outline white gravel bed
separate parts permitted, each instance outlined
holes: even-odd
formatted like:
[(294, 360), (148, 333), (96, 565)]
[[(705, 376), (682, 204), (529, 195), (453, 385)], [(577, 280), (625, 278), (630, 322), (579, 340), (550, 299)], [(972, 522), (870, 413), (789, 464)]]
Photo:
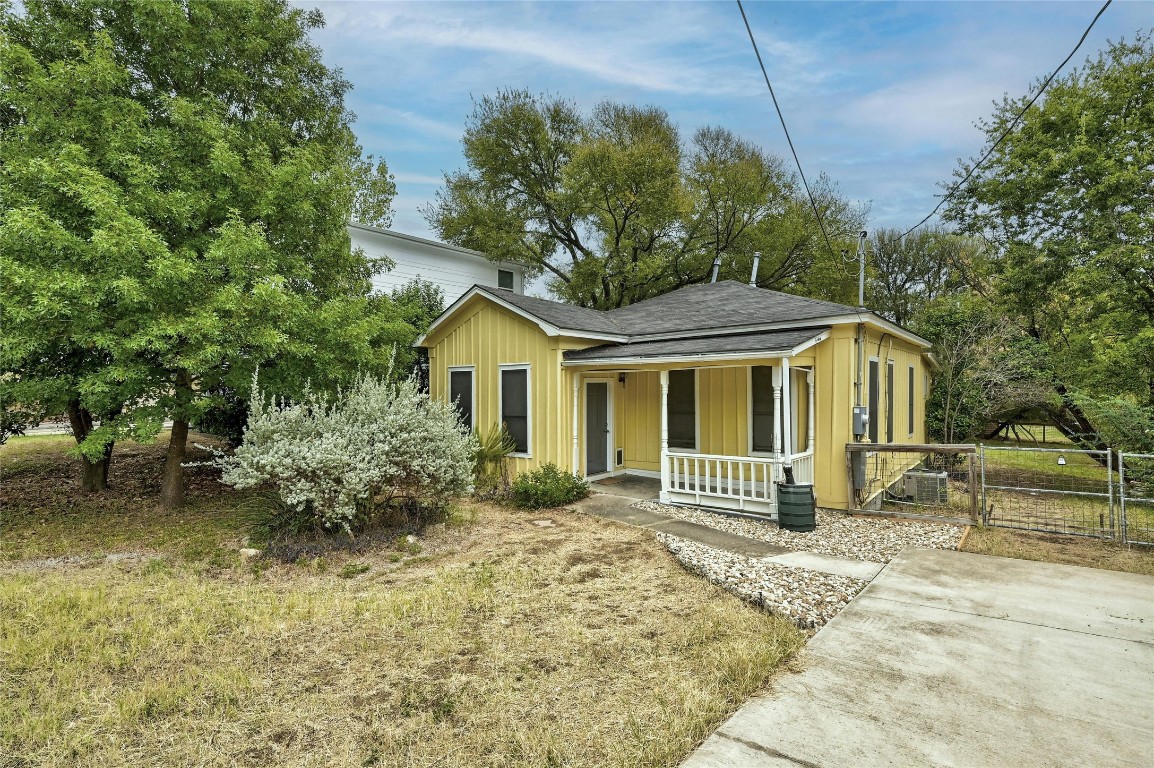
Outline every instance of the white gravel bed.
[(857, 518), (841, 514), (817, 511), (817, 529), (811, 532), (799, 532), (780, 530), (776, 522), (729, 516), (696, 508), (671, 506), (642, 500), (635, 507), (671, 516), (679, 519), (796, 550), (886, 564), (903, 549), (910, 546), (943, 549), (957, 549), (964, 529), (954, 525), (915, 521), (899, 521), (876, 518)]
[(727, 551), (715, 549), (664, 533), (657, 533), (657, 537), (686, 568), (748, 601), (771, 612), (787, 618), (804, 630), (816, 630), (833, 618), (868, 582), (858, 579), (787, 566), (767, 560), (749, 558)]

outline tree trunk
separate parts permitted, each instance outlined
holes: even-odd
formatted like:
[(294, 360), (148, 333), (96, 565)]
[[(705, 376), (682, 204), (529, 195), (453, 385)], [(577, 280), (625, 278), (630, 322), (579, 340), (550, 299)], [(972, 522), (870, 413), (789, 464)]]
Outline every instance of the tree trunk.
[(184, 503), (183, 464), (186, 454), (186, 445), (188, 429), (188, 418), (174, 418), (164, 468), (161, 495), (161, 505), (168, 510), (175, 510), (181, 508)]
[(161, 493), (161, 506), (167, 510), (180, 509), (184, 503), (184, 492), (183, 463), (185, 459), (189, 423), (188, 408), (194, 396), (192, 376), (187, 370), (179, 370), (176, 375), (174, 390), (176, 404), (172, 416), (173, 421), (163, 474)]
[[(107, 489), (109, 467), (114, 444), (110, 442), (105, 446), (102, 459), (94, 462), (82, 455), (82, 475), (81, 480), (82, 490), (86, 492), (99, 492)], [(92, 414), (86, 409), (81, 406), (78, 400), (68, 402), (67, 412), (75, 440), (79, 444), (83, 442), (93, 430), (94, 419)]]

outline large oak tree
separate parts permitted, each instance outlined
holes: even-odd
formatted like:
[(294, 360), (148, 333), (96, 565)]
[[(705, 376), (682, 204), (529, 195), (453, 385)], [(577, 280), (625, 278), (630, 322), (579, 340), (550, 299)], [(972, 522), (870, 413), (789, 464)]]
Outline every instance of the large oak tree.
[(26, 0), (22, 8), (0, 7), (0, 263), (4, 276), (1, 357), (5, 399), (69, 414), (86, 463), (85, 488), (102, 488), (113, 443), (122, 436), (155, 436), (165, 418), (173, 421), (162, 491), (163, 504), (177, 507), (183, 500), (182, 464), (189, 424), (222, 391), (246, 391), (255, 367), (276, 392), (298, 391), (309, 380), (322, 387), (358, 368), (373, 370), (386, 365), (390, 343), (404, 342), (412, 332), (387, 300), (368, 297), (373, 265), (349, 248), (348, 219), (387, 225), (394, 188), (384, 164), (362, 156), (343, 100), (350, 83), (325, 65), (307, 33), (324, 22), (321, 16), (275, 0), (239, 0), (223, 3), (194, 0)]
[[(700, 128), (687, 147), (665, 110), (604, 102), (585, 115), (564, 99), (508, 90), (479, 100), (467, 122), (463, 142), (468, 169), (446, 174), (444, 187), (424, 213), (441, 238), (504, 259), (516, 259), (528, 265), (530, 275), (545, 273), (556, 296), (579, 305), (604, 309), (622, 306), (709, 278), (714, 259), (722, 258), (722, 277), (749, 281), (755, 251), (763, 254), (757, 285), (837, 299), (853, 292), (853, 284), (823, 238), (809, 200), (783, 161), (723, 128)], [(815, 186), (815, 196), (835, 250), (859, 230), (865, 211), (844, 201), (823, 176)]]

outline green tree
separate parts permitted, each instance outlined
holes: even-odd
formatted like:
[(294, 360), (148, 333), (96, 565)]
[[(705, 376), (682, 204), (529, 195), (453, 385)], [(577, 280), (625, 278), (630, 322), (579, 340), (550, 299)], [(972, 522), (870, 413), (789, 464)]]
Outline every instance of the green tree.
[(932, 227), (919, 230), (903, 238), (900, 230), (883, 229), (872, 232), (868, 241), (867, 306), (902, 326), (910, 327), (919, 312), (937, 298), (964, 290), (969, 282), (966, 278), (974, 272), (978, 262), (984, 258), (983, 247), (979, 240), (956, 235), (941, 227)]
[(4, 207), (0, 247), (5, 286), (0, 306), (4, 330), (0, 359), (18, 398), (73, 417), (79, 449), (87, 460), (86, 487), (100, 488), (114, 440), (129, 435), (142, 439), (155, 435), (166, 417), (173, 421), (161, 498), (171, 508), (183, 503), (182, 463), (189, 424), (224, 391), (247, 393), (253, 370), (260, 365), (262, 383), (279, 392), (301, 391), (308, 380), (321, 388), (357, 370), (385, 370), (392, 344), (406, 344), (413, 332), (388, 301), (368, 297), (374, 266), (351, 249), (345, 227), (349, 218), (386, 225), (395, 188), (385, 166), (361, 155), (343, 101), (350, 84), (323, 64), (307, 33), (324, 23), (320, 13), (290, 7), (283, 0), (205, 1), (28, 0), (19, 11), (0, 7), (0, 194)]
[[(1154, 47), (1149, 30), (1130, 42), (1117, 42), (1086, 65), (1055, 81), (952, 199), (945, 216), (964, 232), (986, 237), (993, 246), (992, 284), (998, 306), (1048, 349), (1059, 377), (1055, 381), (1057, 425), (1069, 436), (1104, 448), (1103, 438), (1078, 397), (1127, 398), (1134, 406), (1154, 406)], [(979, 122), (991, 147), (1027, 101), (1007, 98), (998, 106), (990, 119)], [(974, 163), (962, 163), (956, 172), (959, 178), (970, 172)]]
[[(553, 294), (578, 305), (603, 309), (622, 306), (709, 278), (714, 260), (721, 257), (723, 277), (749, 281), (754, 252), (763, 253), (758, 285), (794, 291), (817, 279), (810, 269), (826, 249), (810, 206), (782, 161), (723, 128), (700, 128), (686, 149), (669, 115), (659, 108), (603, 103), (585, 115), (564, 99), (508, 91), (479, 99), (467, 124), (462, 143), (469, 170), (446, 174), (444, 187), (424, 213), (431, 226), (447, 241), (529, 265), (529, 275), (546, 274)], [(818, 201), (830, 232), (839, 237), (857, 230), (865, 213), (840, 198), (824, 179), (818, 186)]]

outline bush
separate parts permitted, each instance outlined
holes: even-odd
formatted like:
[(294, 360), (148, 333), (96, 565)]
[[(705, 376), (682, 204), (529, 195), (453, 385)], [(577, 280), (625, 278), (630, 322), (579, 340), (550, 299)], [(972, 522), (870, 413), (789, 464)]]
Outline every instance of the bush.
[(310, 392), (294, 403), (265, 397), (255, 383), (243, 442), (233, 456), (218, 456), (223, 482), (241, 488), (267, 485), (275, 489), (286, 506), (322, 527), (352, 533), (354, 527), (366, 524), (385, 510), (400, 508), (408, 510), (443, 506), (446, 499), (470, 492), (476, 440), (460, 429), (455, 408), (419, 392), (414, 379), (396, 383), (365, 376), (332, 399)]
[(551, 462), (536, 470), (520, 474), (512, 484), (511, 498), (514, 505), (521, 508), (534, 509), (557, 507), (585, 498), (589, 495), (588, 483), (578, 475), (564, 472)]

